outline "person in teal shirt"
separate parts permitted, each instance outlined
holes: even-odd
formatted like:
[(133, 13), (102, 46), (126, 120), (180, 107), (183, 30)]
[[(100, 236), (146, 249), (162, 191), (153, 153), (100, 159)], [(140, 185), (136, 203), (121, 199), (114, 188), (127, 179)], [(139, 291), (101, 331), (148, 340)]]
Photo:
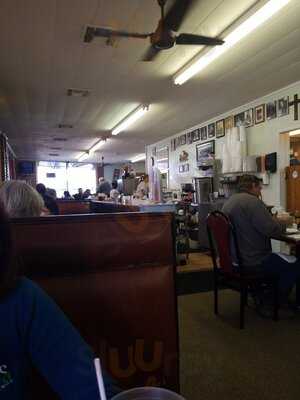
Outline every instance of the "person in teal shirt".
[[(46, 380), (55, 393), (63, 400), (99, 400), (100, 397), (94, 365), (94, 355), (64, 314), (49, 296), (33, 282), (25, 278), (18, 278), (11, 261), (11, 242), (8, 222), (0, 205), (0, 346), (0, 400), (31, 400), (31, 389), (29, 385), (29, 378), (34, 366)], [(104, 381), (108, 400), (120, 391), (104, 371)]]

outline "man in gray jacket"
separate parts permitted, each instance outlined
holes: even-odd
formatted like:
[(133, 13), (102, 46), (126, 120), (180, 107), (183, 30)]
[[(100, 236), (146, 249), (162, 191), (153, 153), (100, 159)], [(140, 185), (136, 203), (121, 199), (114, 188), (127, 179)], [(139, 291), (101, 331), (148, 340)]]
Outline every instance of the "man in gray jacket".
[(240, 178), (239, 187), (239, 193), (232, 195), (223, 207), (223, 212), (228, 215), (235, 228), (240, 252), (243, 263), (246, 269), (261, 269), (267, 274), (278, 275), (279, 281), (280, 301), (283, 303), (287, 302), (288, 295), (296, 282), (300, 277), (300, 263), (297, 259), (293, 262), (289, 262), (278, 254), (272, 252), (271, 243), (270, 239), (278, 237), (285, 232), (286, 226), (290, 221), (286, 218), (282, 219), (272, 217), (261, 199), (261, 182), (255, 175), (244, 175)]

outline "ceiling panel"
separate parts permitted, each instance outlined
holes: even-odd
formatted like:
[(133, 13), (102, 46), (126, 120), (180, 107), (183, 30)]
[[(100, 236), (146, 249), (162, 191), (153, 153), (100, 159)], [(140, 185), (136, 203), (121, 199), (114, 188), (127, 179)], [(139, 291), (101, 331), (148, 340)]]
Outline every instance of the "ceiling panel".
[[(291, 0), (290, 4), (268, 22), (225, 54), (208, 68), (181, 87), (176, 87), (171, 79), (175, 72), (199, 52), (205, 50), (200, 46), (178, 46), (161, 53), (154, 62), (144, 63), (139, 61), (150, 43), (144, 39), (116, 39), (108, 46), (105, 38), (97, 38), (89, 44), (83, 42), (84, 28), (88, 24), (142, 32), (154, 32), (160, 17), (160, 11), (156, 0), (31, 0), (1, 0), (0, 29), (0, 129), (6, 133), (18, 157), (32, 159), (51, 159), (49, 153), (59, 153), (52, 159), (73, 160), (79, 152), (89, 149), (102, 135), (109, 136), (112, 128), (124, 117), (142, 103), (151, 103), (150, 112), (129, 130), (109, 139), (94, 157), (94, 161), (100, 160), (103, 154), (107, 162), (125, 161), (144, 150), (145, 145), (176, 133), (233, 108), (300, 79), (300, 1)], [(179, 31), (211, 35), (219, 35), (255, 4), (257, 0), (196, 0)], [(67, 97), (67, 88), (90, 89), (89, 97)], [(57, 126), (62, 123), (73, 124), (73, 129), (62, 129)], [(56, 142), (54, 138), (66, 138), (66, 142)]]

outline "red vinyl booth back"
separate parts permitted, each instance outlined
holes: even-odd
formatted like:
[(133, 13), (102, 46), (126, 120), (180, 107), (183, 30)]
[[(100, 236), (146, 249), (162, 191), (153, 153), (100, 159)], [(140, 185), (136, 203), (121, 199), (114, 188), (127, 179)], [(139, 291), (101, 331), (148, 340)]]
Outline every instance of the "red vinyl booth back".
[[(163, 386), (175, 391), (179, 390), (178, 351), (178, 331), (173, 238), (173, 216), (168, 213), (123, 213), (115, 214), (47, 217), (43, 218), (17, 219), (12, 221), (13, 235), (15, 240), (17, 254), (25, 274), (42, 286), (49, 295), (56, 301), (104, 363), (108, 372), (113, 376), (122, 388), (149, 385)], [(34, 377), (36, 390), (33, 399), (52, 399), (57, 398), (52, 394), (46, 394), (45, 383)]]

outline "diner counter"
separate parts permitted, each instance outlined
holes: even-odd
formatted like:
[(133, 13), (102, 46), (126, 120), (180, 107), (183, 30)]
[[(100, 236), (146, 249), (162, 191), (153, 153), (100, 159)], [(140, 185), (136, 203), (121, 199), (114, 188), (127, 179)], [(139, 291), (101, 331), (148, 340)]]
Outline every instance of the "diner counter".
[(135, 205), (124, 204), (107, 201), (103, 201), (91, 200), (90, 203), (90, 212), (93, 213), (108, 213), (129, 212), (133, 212), (140, 211), (140, 210), (139, 206)]
[(176, 211), (176, 207), (177, 205), (173, 203), (167, 203), (163, 204), (139, 204), (139, 207), (140, 211), (147, 212), (174, 212)]
[(132, 211), (134, 212), (138, 211), (145, 212), (175, 212), (177, 205), (173, 203), (167, 204), (168, 203), (162, 204), (164, 203), (158, 204), (149, 204), (149, 202), (136, 200), (133, 200), (131, 204), (124, 204), (107, 201), (102, 201), (90, 200), (90, 212), (95, 213), (100, 213), (123, 212), (128, 212)]

